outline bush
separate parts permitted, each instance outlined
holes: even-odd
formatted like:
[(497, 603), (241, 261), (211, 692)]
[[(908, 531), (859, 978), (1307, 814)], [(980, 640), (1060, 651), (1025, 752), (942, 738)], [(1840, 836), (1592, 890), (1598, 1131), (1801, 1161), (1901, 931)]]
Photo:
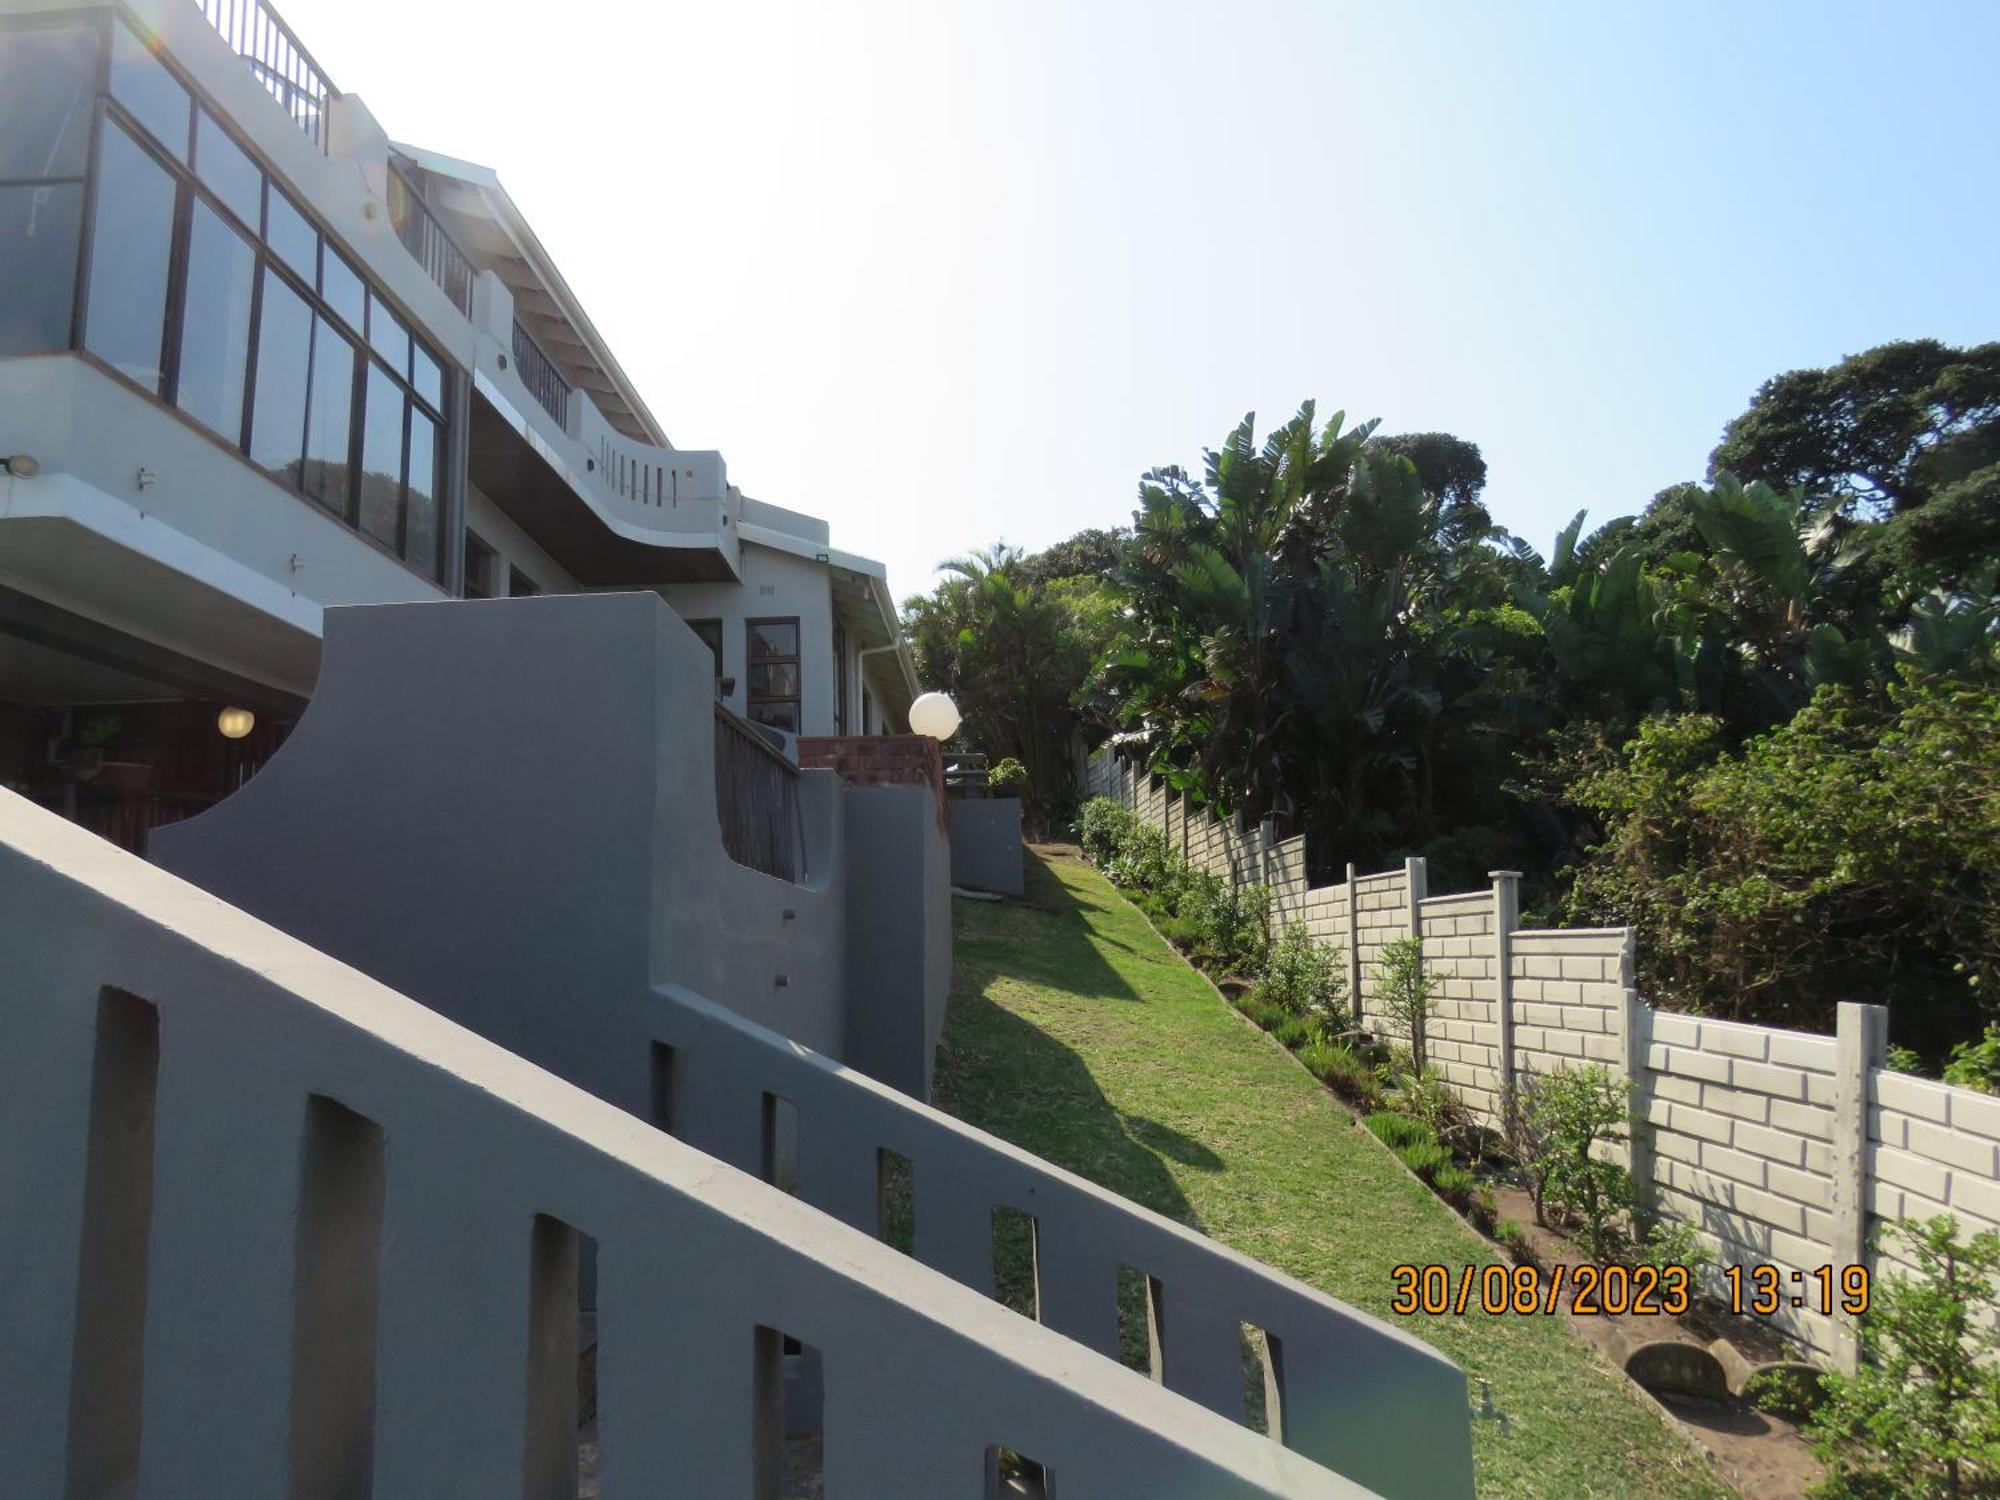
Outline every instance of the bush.
[(1977, 1042), (1960, 1042), (1954, 1045), (1943, 1072), (1944, 1081), (1949, 1084), (1991, 1094), (2000, 1092), (2000, 1026), (1990, 1024)]
[(1515, 1255), (1525, 1252), (1527, 1245), (1526, 1231), (1519, 1222), (1509, 1219), (1501, 1219), (1492, 1226), (1492, 1237), (1502, 1248)]
[(1769, 1412), (1796, 1423), (1804, 1424), (1823, 1403), (1825, 1394), (1823, 1372), (1801, 1365), (1780, 1365), (1755, 1374), (1745, 1385), (1744, 1394), (1758, 1410)]
[(1372, 1066), (1352, 1048), (1344, 1044), (1322, 1041), (1311, 1044), (1300, 1052), (1301, 1059), (1312, 1073), (1350, 1103), (1365, 1109), (1374, 1109), (1380, 1102), (1381, 1092)]
[(1473, 1194), (1477, 1184), (1471, 1172), (1454, 1164), (1440, 1167), (1433, 1172), (1429, 1179), (1434, 1191), (1454, 1207), (1464, 1211), (1471, 1206)]
[(991, 766), (988, 775), (989, 788), (995, 793), (1003, 795), (1019, 795), (1025, 788), (1028, 777), (1026, 766), (1017, 758), (1007, 755)]
[(1273, 1007), (1259, 1003), (1252, 997), (1246, 997), (1241, 1009), (1243, 1014), (1262, 1029), (1274, 1031), (1289, 1019), (1284, 1012)]
[(1824, 1375), (1824, 1404), (1807, 1420), (1806, 1433), (1830, 1473), (1816, 1494), (1824, 1496), (1954, 1496), (2000, 1494), (2000, 1369), (1992, 1362), (2000, 1343), (1992, 1317), (1993, 1275), (2000, 1267), (2000, 1238), (1987, 1231), (1962, 1240), (1954, 1217), (1938, 1216), (1925, 1221), (1899, 1220), (1893, 1228), (1917, 1269), (1912, 1277), (1886, 1276), (1874, 1283), (1869, 1310), (1858, 1323), (1864, 1366), (1854, 1375)]
[(1538, 1224), (1548, 1224), (1550, 1211), (1580, 1220), (1585, 1245), (1594, 1259), (1607, 1262), (1619, 1259), (1629, 1239), (1625, 1219), (1634, 1198), (1630, 1176), (1623, 1166), (1600, 1155), (1600, 1149), (1623, 1142), (1629, 1085), (1611, 1078), (1602, 1066), (1522, 1076), (1507, 1104), (1515, 1145), (1527, 1178)]
[(1420, 1071), (1405, 1071), (1392, 1074), (1388, 1096), (1390, 1106), (1420, 1121), (1440, 1140), (1455, 1142), (1460, 1135), (1470, 1132), (1471, 1118), (1438, 1071), (1432, 1067), (1425, 1067)]
[(1436, 1138), (1427, 1125), (1402, 1114), (1386, 1110), (1370, 1114), (1364, 1123), (1375, 1136), (1393, 1150), (1420, 1143), (1437, 1144)]
[(1388, 942), (1380, 951), (1377, 963), (1377, 1000), (1394, 1028), (1407, 1039), (1415, 1072), (1421, 1074), (1425, 1070), (1427, 1031), (1434, 1000), (1434, 983), (1423, 968), (1421, 939), (1411, 935)]
[(1304, 1018), (1288, 1016), (1271, 1030), (1276, 1039), (1290, 1050), (1297, 1051), (1313, 1040), (1313, 1028)]
[(1264, 999), (1330, 1029), (1342, 1020), (1346, 987), (1340, 948), (1317, 944), (1302, 924), (1287, 923), (1277, 942), (1272, 944), (1256, 990)]
[(1498, 1217), (1497, 1201), (1493, 1188), (1483, 1185), (1478, 1188), (1468, 1213), (1475, 1225), (1483, 1230), (1492, 1230)]
[(1107, 865), (1139, 823), (1136, 815), (1111, 798), (1097, 797), (1087, 802), (1080, 812), (1077, 825), (1079, 842), (1088, 857), (1101, 866)]
[(1636, 1262), (1664, 1270), (1675, 1266), (1686, 1272), (1690, 1289), (1697, 1287), (1714, 1259), (1691, 1224), (1663, 1219), (1655, 1220), (1635, 1250)]
[(1395, 1153), (1412, 1172), (1427, 1183), (1433, 1183), (1440, 1172), (1453, 1168), (1453, 1159), (1450, 1149), (1433, 1139), (1420, 1141), (1396, 1148)]

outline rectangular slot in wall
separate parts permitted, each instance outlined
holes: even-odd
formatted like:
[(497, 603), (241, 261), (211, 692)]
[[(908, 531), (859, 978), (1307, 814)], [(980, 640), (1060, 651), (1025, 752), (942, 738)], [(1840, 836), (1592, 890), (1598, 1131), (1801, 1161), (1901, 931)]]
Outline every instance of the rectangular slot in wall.
[(1119, 1362), (1160, 1382), (1163, 1378), (1153, 1310), (1157, 1300), (1157, 1283), (1145, 1273), (1129, 1266), (1121, 1265), (1117, 1268), (1117, 1345)]
[(595, 1347), (592, 1341), (589, 1381), (585, 1380), (583, 1319), (579, 1307), (579, 1267), (595, 1247), (592, 1239), (551, 1215), (536, 1215), (531, 1226), (523, 1495), (538, 1497), (578, 1495), (578, 1437), (583, 1422), (595, 1414)]
[(786, 1193), (795, 1194), (799, 1191), (798, 1160), (798, 1113), (792, 1101), (768, 1092), (763, 1095), (762, 1134), (762, 1173), (764, 1180)]
[(914, 1168), (909, 1159), (886, 1148), (879, 1148), (877, 1154), (878, 1237), (895, 1249), (905, 1254), (914, 1254), (915, 1237)]
[(1284, 1441), (1282, 1341), (1254, 1324), (1240, 1324), (1244, 1378), (1244, 1424), (1278, 1442)]
[(986, 1500), (1052, 1500), (1053, 1491), (1052, 1477), (1044, 1465), (1014, 1450), (995, 1443), (985, 1451)]
[(650, 1051), (649, 1106), (648, 1118), (651, 1124), (669, 1134), (678, 1134), (680, 1123), (679, 1112), (681, 1056), (680, 1050), (666, 1043), (653, 1042)]
[(329, 1097), (308, 1097), (301, 1160), (293, 1296), (290, 1486), (291, 1500), (317, 1500), (369, 1495), (372, 1482), (378, 1284), (384, 1189), (383, 1135), (379, 1126)]
[(156, 1007), (122, 991), (107, 989), (99, 994), (93, 1057), (68, 1430), (68, 1494), (92, 1497), (128, 1491), (136, 1481), (141, 1425), (144, 1332), (154, 1164), (154, 1125), (159, 1056), (159, 1022)]
[(758, 1325), (752, 1329), (751, 1438), (752, 1466), (750, 1500), (780, 1500), (786, 1432), (786, 1337), (781, 1331)]
[(1024, 1316), (1039, 1320), (1039, 1292), (1035, 1217), (1020, 1210), (1002, 1206), (994, 1209), (992, 1215), (992, 1253), (994, 1272), (994, 1296), (1005, 1305)]

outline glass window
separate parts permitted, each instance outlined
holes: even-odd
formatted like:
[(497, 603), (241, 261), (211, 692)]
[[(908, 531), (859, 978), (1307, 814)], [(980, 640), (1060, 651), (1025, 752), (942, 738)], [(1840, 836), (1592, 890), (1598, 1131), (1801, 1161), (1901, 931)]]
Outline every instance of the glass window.
[(405, 399), (400, 388), (379, 365), (370, 360), (368, 367), (358, 524), (364, 532), (393, 548), (399, 547)]
[(84, 193), (82, 184), (29, 184), (0, 187), (0, 355), (69, 349), (76, 263)]
[(198, 115), (195, 166), (200, 179), (253, 234), (261, 232), (260, 209), (262, 194), (262, 174), (252, 159), (226, 133), (205, 109)]
[(368, 332), (371, 345), (393, 371), (404, 378), (409, 378), (411, 338), (406, 326), (383, 302), (380, 297), (371, 292), (369, 296), (369, 319)]
[(499, 561), (497, 552), (472, 532), (468, 531), (465, 537), (465, 556), (463, 597), (470, 599), (481, 599), (494, 597)]
[(406, 487), (404, 556), (411, 564), (435, 579), (439, 573), (438, 554), (440, 541), (437, 425), (421, 411), (411, 408), (409, 428), (408, 478)]
[(746, 621), (748, 667), (746, 688), (747, 716), (750, 720), (798, 734), (801, 722), (800, 701), (799, 623), (797, 618)]
[(109, 91), (165, 149), (182, 162), (187, 159), (190, 128), (191, 101), (188, 92), (128, 27), (114, 24)]
[(273, 184), (266, 195), (268, 220), (265, 230), (266, 241), (274, 252), (302, 277), (308, 287), (317, 286), (318, 233), (304, 216)]
[(435, 409), (442, 412), (444, 407), (442, 363), (419, 342), (414, 345), (412, 382), (417, 395)]
[(542, 588), (517, 567), (509, 567), (509, 597), (525, 597), (539, 595), (543, 592)]
[(85, 343), (90, 350), (134, 380), (156, 392), (160, 389), (163, 339), (177, 184), (169, 173), (118, 126), (106, 120), (101, 144), (91, 255)]
[(0, 46), (0, 181), (81, 176), (85, 170), (95, 87), (98, 28), (18, 28), (7, 30)]
[(330, 243), (324, 246), (321, 269), (320, 290), (328, 305), (357, 332), (364, 329), (366, 294), (360, 275)]
[(310, 389), (301, 489), (343, 518), (348, 515), (349, 489), (349, 440), (352, 420), (355, 350), (324, 316), (315, 315)]
[(176, 401), (181, 408), (234, 445), (241, 442), (256, 255), (252, 246), (204, 201), (193, 204), (189, 240)]
[(313, 315), (305, 302), (283, 278), (266, 265), (260, 308), (250, 458), (267, 472), (293, 486), (301, 486), (300, 460), (303, 446), (312, 344)]

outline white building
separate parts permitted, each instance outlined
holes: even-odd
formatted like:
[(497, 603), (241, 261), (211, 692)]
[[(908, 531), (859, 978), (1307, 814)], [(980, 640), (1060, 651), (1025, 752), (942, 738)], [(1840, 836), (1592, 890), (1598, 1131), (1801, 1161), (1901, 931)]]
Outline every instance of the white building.
[[(801, 734), (899, 731), (917, 686), (881, 564), (834, 548), (824, 521), (743, 495), (718, 452), (673, 447), (492, 171), (391, 142), (358, 99), (337, 93), (271, 12), (219, 4), (147, 6), (120, 19), (99, 8), (34, 0), (0, 12), (0, 450), (0, 780), (127, 843), (231, 790), (275, 748), (313, 688), (324, 606), (539, 592), (655, 588), (712, 647), (723, 698), (746, 717)], [(250, 709), (256, 725), (238, 741), (216, 731), (223, 707)]]

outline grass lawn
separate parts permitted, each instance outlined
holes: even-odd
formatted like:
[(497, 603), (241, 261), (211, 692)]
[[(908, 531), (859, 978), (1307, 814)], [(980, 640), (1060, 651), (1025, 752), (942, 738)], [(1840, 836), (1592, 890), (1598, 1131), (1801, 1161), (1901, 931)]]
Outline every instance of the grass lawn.
[[(1274, 1040), (1244, 1023), (1099, 874), (1077, 858), (1030, 850), (1024, 902), (955, 902), (955, 978), (935, 1092), (939, 1107), (1391, 1322), (1389, 1309), (1394, 1264), (1493, 1262), (1490, 1248), (1414, 1182)], [(1480, 1490), (1486, 1496), (1649, 1497), (1727, 1495), (1692, 1447), (1631, 1395), (1559, 1319), (1471, 1317), (1414, 1320), (1412, 1328), (1467, 1371), (1476, 1405), (1483, 1377), (1506, 1421), (1474, 1423)]]

